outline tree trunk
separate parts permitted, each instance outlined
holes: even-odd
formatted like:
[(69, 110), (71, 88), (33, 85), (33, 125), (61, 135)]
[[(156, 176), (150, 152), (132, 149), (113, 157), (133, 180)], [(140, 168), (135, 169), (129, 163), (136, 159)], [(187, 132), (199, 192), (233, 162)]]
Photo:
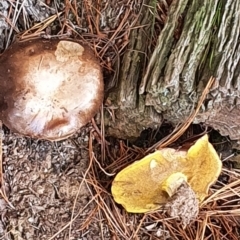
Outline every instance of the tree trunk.
[[(143, 6), (135, 29), (131, 31), (128, 47), (122, 59), (118, 85), (109, 95), (108, 100), (110, 104), (108, 112), (114, 113), (107, 117), (106, 125), (109, 134), (124, 138), (137, 137), (144, 128), (157, 126), (165, 119), (176, 124), (184, 121), (195, 107), (202, 91), (211, 75), (217, 79), (200, 111), (194, 123), (202, 122), (220, 131), (222, 135), (228, 135), (233, 139), (240, 139), (240, 102), (239, 98), (240, 92), (240, 19), (240, 1), (232, 0), (217, 0), (213, 1), (205, 0), (173, 0), (169, 9), (167, 18), (164, 27), (160, 33), (153, 52), (149, 52), (154, 20), (154, 10), (156, 6), (156, 1), (146, 0)], [(166, 4), (165, 0), (161, 0), (159, 4)]]

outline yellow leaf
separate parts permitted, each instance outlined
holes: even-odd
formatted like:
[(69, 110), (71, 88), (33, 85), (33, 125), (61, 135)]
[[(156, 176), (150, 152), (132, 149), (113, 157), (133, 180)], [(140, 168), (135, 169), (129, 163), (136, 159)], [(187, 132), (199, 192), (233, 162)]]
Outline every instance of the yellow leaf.
[(200, 202), (208, 195), (209, 186), (215, 182), (221, 171), (222, 164), (216, 152), (213, 147), (208, 141), (208, 136), (206, 135), (201, 138), (187, 151), (179, 151), (169, 148), (158, 150), (153, 153), (134, 163), (127, 167), (117, 174), (112, 184), (112, 194), (116, 202), (123, 205), (123, 206), (128, 212), (141, 213), (155, 210), (159, 208), (168, 201), (169, 197), (174, 194), (183, 181), (187, 181), (196, 194)]

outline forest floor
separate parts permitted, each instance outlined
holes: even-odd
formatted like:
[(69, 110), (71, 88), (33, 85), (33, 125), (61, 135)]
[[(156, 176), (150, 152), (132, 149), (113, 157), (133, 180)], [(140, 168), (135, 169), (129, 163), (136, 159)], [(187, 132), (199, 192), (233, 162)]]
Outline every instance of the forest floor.
[[(52, 142), (41, 140), (37, 140), (11, 133), (7, 128), (3, 127), (2, 132), (2, 195), (7, 197), (0, 199), (0, 239), (13, 240), (57, 239), (61, 240), (114, 239), (161, 239), (165, 240), (176, 239), (240, 239), (240, 233), (239, 227), (240, 177), (238, 151), (233, 149), (233, 143), (227, 137), (222, 137), (215, 131), (207, 129), (211, 141), (223, 160), (224, 166), (221, 176), (210, 192), (215, 194), (215, 198), (208, 197), (200, 210), (197, 220), (184, 229), (177, 219), (171, 219), (160, 211), (147, 214), (129, 214), (120, 206), (114, 202), (110, 189), (112, 181), (116, 173), (131, 163), (143, 157), (146, 150), (158, 141), (172, 132), (173, 128), (168, 124), (164, 124), (156, 131), (149, 129), (145, 130), (135, 142), (130, 142), (105, 136), (99, 116), (96, 122), (90, 123), (69, 139), (58, 142)], [(87, 41), (95, 51), (96, 55), (101, 59), (106, 87), (110, 88), (117, 81), (118, 71), (116, 67), (127, 46), (129, 33), (135, 26), (135, 20), (141, 10), (142, 4), (149, 1), (104, 1), (96, 0), (90, 1), (50, 0), (42, 1), (20, 0), (13, 1), (3, 0), (0, 4), (0, 51), (4, 51), (16, 39), (26, 40), (35, 37), (58, 38), (75, 37)], [(156, 22), (159, 32), (167, 15), (168, 6), (172, 1), (160, 1), (156, 6)], [(177, 143), (180, 144), (205, 131), (199, 125), (190, 127)]]

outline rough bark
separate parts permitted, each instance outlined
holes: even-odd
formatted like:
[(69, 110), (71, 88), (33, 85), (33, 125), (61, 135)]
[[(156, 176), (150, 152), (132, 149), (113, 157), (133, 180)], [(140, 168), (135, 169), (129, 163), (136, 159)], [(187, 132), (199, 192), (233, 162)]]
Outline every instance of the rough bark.
[(151, 8), (152, 1), (146, 0), (142, 6), (140, 15), (136, 24), (136, 26), (140, 26), (131, 31), (127, 48), (121, 62), (119, 72), (118, 86), (109, 94), (108, 100), (111, 104), (110, 108), (114, 110), (114, 115), (106, 115), (105, 121), (108, 133), (121, 138), (126, 138), (137, 137), (145, 127), (155, 127), (160, 124), (162, 120), (162, 116), (155, 111), (154, 108), (145, 104), (145, 96), (138, 93), (140, 81), (143, 75), (143, 70), (146, 66), (146, 55), (148, 51), (149, 43), (149, 37), (151, 34), (151, 23), (153, 20), (153, 16), (149, 8)]
[[(240, 139), (240, 102), (239, 98), (240, 78), (240, 27), (240, 1), (231, 0), (227, 1), (223, 0), (210, 1), (206, 0), (174, 0), (171, 5), (165, 25), (158, 38), (157, 44), (147, 63), (146, 55), (148, 48), (151, 29), (150, 25), (132, 30), (128, 50), (123, 57), (120, 72), (119, 86), (110, 95), (111, 102), (116, 109), (115, 114), (115, 121), (107, 123), (109, 133), (122, 137), (129, 137), (138, 136), (141, 130), (147, 127), (153, 127), (159, 125), (162, 119), (166, 119), (175, 124), (184, 121), (194, 108), (211, 74), (216, 77), (216, 82), (195, 121), (196, 123), (203, 122), (219, 130), (224, 135), (229, 135), (233, 139)], [(154, 20), (149, 5), (155, 3), (151, 1), (146, 1), (139, 19), (138, 26), (144, 26)], [(179, 40), (175, 36), (175, 32), (179, 25), (179, 18), (184, 19)]]

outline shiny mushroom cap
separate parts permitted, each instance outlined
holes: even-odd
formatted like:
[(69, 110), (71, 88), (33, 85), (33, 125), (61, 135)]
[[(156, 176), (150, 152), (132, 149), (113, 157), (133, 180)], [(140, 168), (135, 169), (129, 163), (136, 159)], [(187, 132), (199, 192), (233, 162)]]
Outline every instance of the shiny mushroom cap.
[(80, 128), (90, 121), (92, 117), (96, 114), (103, 101), (104, 87), (100, 65), (93, 52), (88, 46), (69, 40), (54, 40), (36, 39), (34, 40), (14, 43), (0, 58), (0, 118), (7, 127), (11, 130), (30, 137), (51, 140), (61, 140), (66, 138), (73, 134)]

